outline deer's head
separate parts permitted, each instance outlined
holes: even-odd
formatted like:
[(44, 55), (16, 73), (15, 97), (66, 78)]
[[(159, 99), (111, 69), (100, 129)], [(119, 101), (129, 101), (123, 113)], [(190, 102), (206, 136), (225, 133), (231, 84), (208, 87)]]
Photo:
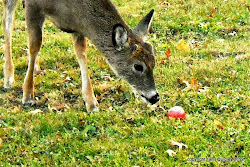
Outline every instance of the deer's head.
[(115, 47), (114, 56), (108, 60), (114, 71), (120, 76), (126, 79), (129, 83), (134, 89), (143, 99), (152, 104), (154, 104), (159, 101), (159, 95), (155, 87), (155, 83), (153, 75), (153, 71), (155, 64), (155, 52), (151, 44), (147, 40), (147, 35), (149, 31), (151, 24), (154, 12), (153, 10), (145, 16), (139, 23), (138, 25), (133, 31), (124, 26), (120, 24), (115, 25), (113, 29), (113, 43)]

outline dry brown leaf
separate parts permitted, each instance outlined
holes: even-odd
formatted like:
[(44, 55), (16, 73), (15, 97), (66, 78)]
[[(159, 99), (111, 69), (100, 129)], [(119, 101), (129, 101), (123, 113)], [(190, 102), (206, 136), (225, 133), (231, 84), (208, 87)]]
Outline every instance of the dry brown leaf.
[(169, 60), (171, 56), (171, 51), (172, 50), (168, 49), (165, 54), (167, 59)]
[(177, 142), (172, 140), (169, 141), (171, 142), (170, 145), (173, 146), (178, 146), (179, 147), (179, 151), (182, 150), (183, 147), (188, 148), (188, 146), (182, 143)]
[(103, 82), (99, 87), (101, 92), (105, 92), (110, 90), (112, 86), (108, 83), (107, 82)]
[(209, 17), (207, 18), (213, 17), (216, 12), (216, 10), (218, 9), (214, 8), (211, 10), (211, 14), (206, 16)]
[(181, 80), (178, 76), (177, 81), (178, 82), (180, 86), (184, 86), (185, 84), (182, 80), (182, 78)]
[(224, 127), (220, 125), (217, 125), (218, 128), (222, 130), (224, 129)]
[(115, 88), (117, 92), (124, 92), (122, 85), (117, 85)]
[(172, 150), (169, 149), (165, 152), (167, 152), (169, 156), (174, 157), (176, 154), (177, 153)]
[(201, 87), (202, 89), (202, 85), (199, 84), (197, 78), (196, 80), (193, 76), (190, 80), (190, 82), (190, 84), (188, 79), (186, 79), (182, 80), (182, 82), (186, 84), (187, 87), (184, 89), (182, 90), (184, 91), (193, 90), (198, 91)]
[(106, 81), (113, 81), (114, 80), (113, 76), (112, 78), (110, 74), (105, 74), (100, 77)]
[(49, 106), (49, 109), (53, 111), (53, 110), (57, 111), (61, 111), (65, 109), (68, 109), (70, 107), (66, 104), (64, 104), (57, 102), (53, 102), (51, 106)]
[(223, 127), (221, 122), (220, 121), (215, 119), (214, 121), (214, 125), (218, 128), (222, 130), (225, 128)]
[(165, 53), (166, 57), (162, 59), (161, 65), (162, 64), (167, 64), (169, 62), (171, 55), (171, 51), (172, 50), (168, 49), (167, 50)]

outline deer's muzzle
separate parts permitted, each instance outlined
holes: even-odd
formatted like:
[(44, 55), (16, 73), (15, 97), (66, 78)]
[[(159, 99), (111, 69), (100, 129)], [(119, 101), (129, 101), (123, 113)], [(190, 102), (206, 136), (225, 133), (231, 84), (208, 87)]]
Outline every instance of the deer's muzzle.
[(146, 99), (146, 100), (152, 104), (153, 104), (157, 103), (160, 99), (159, 95), (157, 92), (156, 94), (149, 98), (142, 94), (142, 96), (141, 94), (142, 98)]

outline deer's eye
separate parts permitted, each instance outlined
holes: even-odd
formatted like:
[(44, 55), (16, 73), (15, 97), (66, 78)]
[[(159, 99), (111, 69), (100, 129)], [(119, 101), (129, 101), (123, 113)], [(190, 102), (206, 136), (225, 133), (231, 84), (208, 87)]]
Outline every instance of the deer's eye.
[(143, 65), (138, 64), (134, 64), (134, 69), (137, 71), (142, 73), (144, 70)]

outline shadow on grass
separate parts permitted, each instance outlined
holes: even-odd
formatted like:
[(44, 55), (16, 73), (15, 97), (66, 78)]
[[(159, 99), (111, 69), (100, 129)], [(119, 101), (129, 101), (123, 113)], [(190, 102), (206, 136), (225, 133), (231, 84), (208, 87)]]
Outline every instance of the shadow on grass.
[[(0, 105), (5, 107), (6, 108), (12, 108), (16, 106), (22, 106), (22, 109), (25, 111), (33, 110), (38, 108), (43, 110), (45, 111), (49, 111), (48, 107), (48, 103), (46, 99), (46, 101), (39, 102), (41, 101), (37, 101), (32, 105), (25, 104), (24, 106), (22, 103), (22, 94), (23, 92), (21, 87), (14, 87), (10, 89), (6, 89), (2, 87), (0, 87), (0, 95), (2, 95), (2, 98), (0, 98)], [(43, 93), (39, 93), (41, 94)], [(41, 96), (43, 95), (39, 95)]]

